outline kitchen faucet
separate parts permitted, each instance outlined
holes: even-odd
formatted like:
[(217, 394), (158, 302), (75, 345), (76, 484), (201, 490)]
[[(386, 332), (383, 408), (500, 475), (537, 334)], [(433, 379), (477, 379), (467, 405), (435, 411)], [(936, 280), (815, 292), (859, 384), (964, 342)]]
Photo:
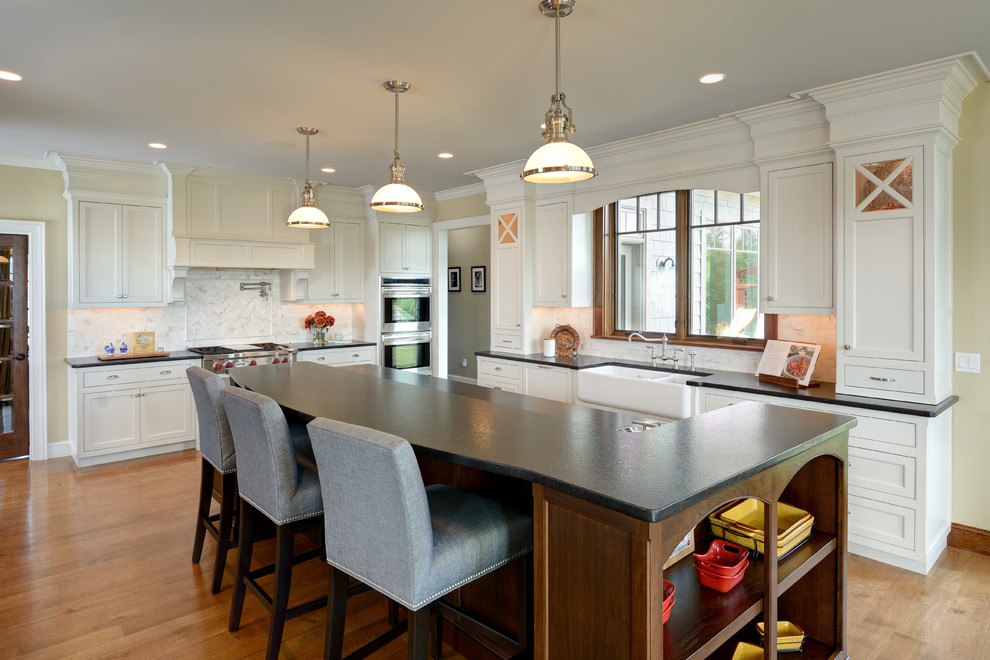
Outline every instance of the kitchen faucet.
[[(673, 350), (673, 355), (667, 355), (667, 347), (668, 339), (665, 333), (660, 340), (663, 345), (661, 356), (655, 353), (655, 346), (650, 345), (650, 353), (651, 365), (656, 367), (658, 361), (663, 362), (671, 362), (673, 365), (673, 369), (677, 370), (677, 364), (679, 360), (678, 353), (684, 352), (682, 348), (677, 348)], [(647, 342), (652, 341), (638, 332), (632, 332), (627, 339), (630, 343), (635, 335)]]

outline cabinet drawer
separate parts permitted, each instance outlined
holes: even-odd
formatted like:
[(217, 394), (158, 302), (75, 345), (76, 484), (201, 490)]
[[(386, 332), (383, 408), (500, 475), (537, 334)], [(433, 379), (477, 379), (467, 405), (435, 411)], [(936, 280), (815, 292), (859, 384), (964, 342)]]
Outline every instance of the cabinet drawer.
[(99, 367), (87, 370), (83, 375), (83, 388), (136, 383), (151, 384), (174, 380), (186, 380), (185, 370), (192, 363), (173, 363), (169, 362), (151, 366), (127, 368)]
[(479, 376), (478, 381), (478, 386), (487, 387), (493, 389), (510, 392), (521, 393), (521, 383), (518, 381), (514, 381), (507, 379), (488, 376)]
[(856, 444), (855, 439), (866, 440), (897, 445), (905, 447), (916, 447), (916, 425), (912, 423), (868, 417), (857, 416), (857, 426), (850, 430), (850, 444)]
[(729, 406), (746, 401), (746, 399), (719, 394), (707, 393), (703, 393), (703, 412), (706, 412)]
[(331, 366), (348, 365), (367, 363), (374, 363), (375, 347), (368, 347), (336, 349), (321, 351), (303, 351), (298, 354), (298, 360)]
[(478, 366), (480, 374), (517, 381), (520, 381), (521, 373), (521, 368), (520, 363), (502, 360), (488, 360), (478, 359)]
[(520, 334), (508, 333), (494, 333), (493, 338), (493, 349), (513, 349), (522, 350), (522, 338)]
[(849, 447), (849, 488), (859, 488), (886, 493), (907, 498), (914, 499), (916, 494), (916, 467), (914, 458), (853, 447)]
[(850, 495), (848, 524), (850, 540), (883, 550), (891, 546), (913, 551), (915, 547), (915, 528), (916, 510)]
[(846, 365), (844, 372), (844, 382), (849, 387), (853, 387), (914, 394), (924, 394), (924, 372), (893, 369), (886, 369), (855, 365)]

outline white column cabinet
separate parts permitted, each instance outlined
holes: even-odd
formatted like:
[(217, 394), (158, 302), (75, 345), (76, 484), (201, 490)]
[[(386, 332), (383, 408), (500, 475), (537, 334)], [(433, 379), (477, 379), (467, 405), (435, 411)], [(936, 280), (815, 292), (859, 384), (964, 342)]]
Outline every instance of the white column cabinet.
[(402, 275), (430, 275), (430, 250), (432, 235), (431, 227), (425, 225), (388, 222), (380, 222), (379, 227), (380, 255), (380, 270), (381, 274)]
[(762, 313), (810, 314), (834, 314), (833, 277), (833, 234), (834, 228), (832, 163), (822, 163), (808, 166), (768, 169), (763, 174), (761, 241), (761, 289), (764, 294), (759, 306)]
[(364, 301), (363, 280), (363, 232), (361, 224), (334, 221), (328, 229), (314, 230), (310, 235), (315, 239), (314, 270), (309, 273), (306, 299), (311, 302), (321, 302), (348, 303)]
[(534, 227), (533, 272), (534, 291), (533, 304), (538, 306), (559, 307), (589, 306), (591, 302), (592, 264), (591, 220), (588, 214), (572, 216), (568, 202), (556, 203), (536, 206)]
[(523, 258), (522, 229), (523, 223), (521, 209), (517, 207), (503, 209), (493, 213), (493, 269), (491, 286), (492, 294), (492, 322), (493, 326), (492, 349), (523, 353), (523, 307), (524, 303), (523, 290)]
[(79, 201), (77, 208), (75, 234), (77, 241), (75, 256), (75, 303), (80, 306), (144, 306), (164, 304), (164, 238), (163, 209), (159, 207)]

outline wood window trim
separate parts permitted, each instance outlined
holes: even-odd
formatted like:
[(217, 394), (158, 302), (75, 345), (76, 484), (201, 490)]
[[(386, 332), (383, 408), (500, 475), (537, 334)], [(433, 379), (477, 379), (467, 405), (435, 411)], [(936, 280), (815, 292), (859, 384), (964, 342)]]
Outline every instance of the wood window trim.
[[(606, 272), (614, 272), (614, 232), (608, 223), (615, 222), (616, 212), (607, 219), (603, 206), (593, 212), (593, 339), (629, 341), (629, 333), (614, 330), (614, 278), (606, 278)], [(667, 335), (671, 344), (702, 348), (715, 348), (754, 352), (763, 352), (767, 340), (778, 339), (778, 315), (764, 313), (764, 340), (749, 339), (742, 342), (736, 338), (691, 337), (687, 333), (685, 323), (678, 327), (676, 333)], [(685, 223), (677, 228), (677, 263), (688, 263), (688, 247), (687, 233), (691, 230)], [(679, 319), (687, 319), (687, 296), (677, 295), (677, 315)], [(686, 211), (689, 191), (678, 191), (677, 203), (679, 214)], [(687, 290), (687, 283), (682, 280), (689, 276), (685, 269), (677, 269), (677, 292)], [(634, 338), (635, 342), (644, 343), (638, 338)]]

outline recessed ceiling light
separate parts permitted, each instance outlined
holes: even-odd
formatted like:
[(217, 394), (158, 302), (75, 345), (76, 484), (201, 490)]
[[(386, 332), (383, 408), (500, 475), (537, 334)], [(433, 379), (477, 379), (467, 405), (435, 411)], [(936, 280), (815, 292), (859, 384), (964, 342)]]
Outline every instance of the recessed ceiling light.
[(443, 152), (438, 154), (438, 158), (444, 159), (448, 159), (453, 158), (453, 154), (448, 152)]
[(150, 142), (152, 143), (148, 143), (148, 147), (155, 149), (167, 149), (167, 145), (163, 143), (155, 142)]
[(725, 74), (719, 73), (711, 73), (702, 76), (699, 80), (700, 83), (705, 84), (712, 84), (721, 82), (726, 78)]
[(19, 81), (24, 80), (22, 76), (16, 73), (8, 71), (4, 71), (0, 70), (0, 79), (10, 81)]
[(334, 173), (336, 170), (334, 168), (326, 167), (324, 168), (322, 168), (321, 171), (327, 173)]

